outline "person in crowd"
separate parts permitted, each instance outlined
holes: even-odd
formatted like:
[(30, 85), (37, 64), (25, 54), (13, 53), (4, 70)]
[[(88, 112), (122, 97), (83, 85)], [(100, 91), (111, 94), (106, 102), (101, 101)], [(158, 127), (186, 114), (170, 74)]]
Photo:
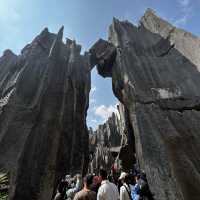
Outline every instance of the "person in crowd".
[(80, 191), (82, 187), (82, 179), (80, 174), (77, 174), (75, 178), (76, 180), (76, 182), (75, 186), (67, 190), (66, 193), (65, 198), (70, 199), (74, 200), (73, 199), (76, 193)]
[(70, 178), (71, 180), (71, 175), (67, 174), (66, 176), (65, 174), (65, 179), (69, 184)]
[(113, 183), (114, 183), (114, 180), (112, 175), (108, 175), (108, 180)]
[(123, 185), (121, 180), (118, 178), (117, 186), (118, 190), (119, 194), (120, 193), (120, 189), (122, 185)]
[(101, 184), (98, 176), (94, 176), (93, 178), (93, 182), (91, 190), (97, 193), (96, 194), (97, 196), (98, 190)]
[(132, 193), (131, 192), (132, 198), (134, 200), (139, 200), (140, 198), (140, 186), (138, 182), (139, 178), (140, 180), (140, 175), (135, 175), (135, 181)]
[(66, 178), (62, 179), (58, 186), (56, 195), (54, 199), (55, 200), (64, 200), (64, 198), (66, 191), (68, 187), (69, 186), (67, 181), (64, 179)]
[(130, 185), (130, 181), (129, 176), (126, 172), (122, 172), (119, 178), (120, 181), (121, 179), (122, 186), (120, 188), (120, 200), (132, 200), (131, 191), (132, 193), (133, 188), (133, 187), (134, 186)]
[(93, 182), (93, 175), (86, 175), (88, 176), (84, 177), (84, 188), (75, 195), (74, 200), (96, 200), (96, 193), (93, 191), (91, 189)]
[(97, 196), (97, 200), (119, 200), (119, 195), (118, 190), (116, 185), (108, 181), (107, 177), (107, 173), (106, 170), (102, 169), (100, 169), (100, 175), (101, 181), (102, 179), (101, 185), (98, 191)]
[(147, 175), (143, 172), (141, 172), (141, 174), (137, 176), (137, 183), (139, 187), (139, 192), (141, 199), (145, 199), (143, 198), (150, 200), (154, 200), (153, 195), (150, 190), (149, 187), (146, 176)]

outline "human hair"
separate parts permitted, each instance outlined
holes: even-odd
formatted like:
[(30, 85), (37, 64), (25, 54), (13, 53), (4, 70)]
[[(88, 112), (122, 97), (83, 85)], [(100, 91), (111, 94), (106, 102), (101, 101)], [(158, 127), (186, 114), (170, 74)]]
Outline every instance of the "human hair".
[(106, 180), (107, 178), (107, 171), (103, 169), (100, 169), (99, 173), (102, 179), (102, 180)]
[(87, 187), (90, 187), (93, 183), (93, 175), (89, 174), (90, 175), (86, 175), (84, 178), (84, 182)]
[(137, 179), (140, 179), (141, 177), (140, 173), (139, 175), (138, 173), (136, 176)]
[(130, 178), (129, 174), (126, 174), (125, 178), (124, 176), (124, 181), (126, 184), (130, 184)]

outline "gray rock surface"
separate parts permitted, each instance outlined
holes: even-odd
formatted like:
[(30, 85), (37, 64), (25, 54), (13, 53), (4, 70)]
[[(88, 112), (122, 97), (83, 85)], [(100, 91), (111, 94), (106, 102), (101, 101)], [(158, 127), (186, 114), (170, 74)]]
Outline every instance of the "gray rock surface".
[[(199, 57), (200, 45), (199, 39), (191, 34), (179, 29), (175, 29), (168, 23), (158, 17), (149, 9), (141, 20), (141, 24), (137, 27), (127, 21), (121, 21), (114, 19), (109, 31), (109, 42), (100, 40), (93, 46), (91, 52), (96, 59), (97, 67), (101, 69), (99, 72), (102, 76), (106, 75), (112, 77), (113, 89), (114, 93), (125, 106), (128, 111), (130, 125), (134, 132), (136, 154), (140, 168), (145, 170), (151, 190), (155, 195), (155, 200), (198, 200), (200, 196), (200, 154), (200, 114), (199, 110), (200, 88)], [(110, 57), (104, 58), (104, 52), (113, 52), (114, 46), (116, 50), (116, 58)], [(106, 61), (103, 66), (104, 60), (109, 60), (109, 65)], [(99, 57), (95, 55), (103, 55)]]
[(200, 71), (200, 50), (199, 43), (200, 45), (200, 40), (199, 38), (184, 30), (177, 28), (169, 23), (165, 20), (160, 18), (156, 15), (155, 11), (148, 9), (143, 16), (140, 21), (140, 24), (152, 32), (158, 34), (164, 38), (169, 40), (171, 44), (173, 44), (176, 49), (182, 54), (185, 56), (197, 67), (198, 71)]
[(44, 29), (32, 42), (24, 48), (19, 56), (14, 55), (10, 50), (5, 51), (3, 55), (0, 59), (0, 106), (1, 110), (0, 119), (0, 168), (3, 168), (11, 173), (11, 182), (10, 195), (9, 199), (16, 200), (46, 200), (51, 198), (61, 176), (68, 173), (86, 172), (88, 159), (88, 133), (86, 123), (86, 116), (88, 105), (90, 86), (90, 67), (88, 54), (80, 55), (81, 46), (68, 39), (65, 45), (62, 40), (63, 34), (63, 26), (57, 34), (50, 33), (48, 29)]
[(105, 169), (110, 170), (112, 165), (113, 164), (118, 153), (114, 156), (112, 154), (111, 150), (113, 147), (117, 149), (120, 149), (121, 139), (121, 134), (119, 124), (119, 120), (116, 114), (114, 112), (111, 117), (109, 117), (107, 121), (103, 124), (98, 126), (97, 130), (95, 131), (91, 130), (90, 132), (89, 139), (90, 159), (89, 167), (88, 171), (92, 173), (98, 173), (100, 168), (104, 168)]
[(127, 112), (122, 104), (118, 104), (118, 113), (113, 113), (104, 124), (98, 126), (96, 131), (91, 130), (90, 128), (89, 141), (90, 156), (89, 172), (94, 173), (98, 173), (100, 168), (103, 168), (109, 171), (114, 163), (116, 164), (117, 168), (123, 170), (128, 170), (132, 168), (135, 161), (134, 152), (135, 154), (134, 145), (135, 145), (134, 140), (133, 130), (130, 129), (128, 119)]

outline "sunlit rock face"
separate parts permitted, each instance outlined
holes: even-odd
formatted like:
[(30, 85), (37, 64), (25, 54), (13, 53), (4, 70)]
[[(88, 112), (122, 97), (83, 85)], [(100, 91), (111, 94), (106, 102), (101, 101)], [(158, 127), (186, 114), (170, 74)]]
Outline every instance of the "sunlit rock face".
[[(109, 31), (109, 42), (100, 40), (92, 47), (93, 60), (98, 64), (99, 72), (102, 76), (112, 76), (113, 92), (124, 105), (128, 111), (130, 125), (134, 131), (135, 147), (138, 163), (141, 169), (145, 170), (151, 191), (155, 194), (155, 199), (164, 200), (198, 200), (200, 196), (200, 192), (199, 188), (200, 182), (200, 111), (200, 85), (199, 58), (200, 44), (199, 39), (187, 32), (173, 27), (168, 23), (157, 17), (152, 10), (147, 10), (138, 27), (127, 21), (121, 21), (114, 19)], [(104, 52), (110, 52), (111, 56), (116, 50), (116, 57), (104, 57)]]
[(0, 168), (7, 170), (11, 173), (11, 185), (9, 199), (16, 200), (25, 200), (30, 199), (44, 200), (51, 199), (55, 188), (62, 175), (69, 173), (83, 173), (87, 170), (88, 152), (88, 133), (86, 123), (86, 114), (88, 106), (88, 102), (90, 86), (90, 67), (88, 55), (80, 55), (81, 47), (74, 42), (68, 39), (64, 44), (62, 40), (63, 34), (63, 27), (57, 34), (48, 33), (48, 29), (44, 29), (33, 41), (24, 48), (19, 56), (14, 55), (11, 51), (7, 50), (0, 59), (0, 93), (1, 97), (0, 102), (1, 111), (0, 118)]
[(198, 71), (200, 71), (200, 49), (199, 45), (200, 43), (200, 39), (194, 35), (181, 29), (177, 28), (166, 21), (158, 17), (153, 10), (149, 9), (148, 9), (142, 18), (141, 17), (140, 23), (151, 32), (158, 34), (164, 38), (169, 40), (171, 44), (175, 46), (173, 47), (179, 51), (179, 52), (185, 56), (197, 67)]
[(111, 117), (109, 117), (107, 121), (103, 124), (98, 126), (97, 130), (95, 131), (91, 130), (90, 134), (89, 145), (90, 153), (90, 157), (89, 172), (98, 174), (100, 168), (103, 168), (107, 170), (110, 170), (112, 165), (114, 162), (118, 153), (116, 151), (116, 155), (112, 155), (111, 148), (116, 147), (114, 148), (118, 149), (120, 148), (121, 140), (121, 134), (119, 124), (119, 120), (116, 114), (114, 112)]

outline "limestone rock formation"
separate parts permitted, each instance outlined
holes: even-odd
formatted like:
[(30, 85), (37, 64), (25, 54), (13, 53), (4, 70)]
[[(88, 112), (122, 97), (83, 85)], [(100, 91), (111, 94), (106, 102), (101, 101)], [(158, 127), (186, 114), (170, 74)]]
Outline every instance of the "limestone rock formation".
[(111, 149), (114, 148), (119, 149), (120, 147), (121, 141), (121, 137), (119, 124), (119, 120), (116, 114), (114, 112), (111, 117), (109, 117), (107, 121), (103, 124), (98, 126), (97, 130), (95, 131), (91, 131), (89, 137), (90, 161), (89, 167), (89, 171), (93, 173), (98, 173), (99, 169), (102, 167), (105, 169), (110, 170), (112, 165), (114, 162), (117, 155), (112, 155)]
[[(99, 40), (91, 49), (93, 63), (98, 64), (99, 72), (102, 76), (108, 76), (112, 77), (113, 89), (114, 93), (123, 104), (128, 111), (129, 121), (134, 133), (136, 155), (140, 166), (146, 172), (151, 191), (154, 193), (155, 200), (198, 200), (200, 196), (200, 154), (200, 114), (199, 110), (200, 106), (200, 84), (199, 61), (200, 44), (199, 39), (191, 34), (179, 29), (175, 28), (168, 23), (158, 17), (149, 9), (143, 17), (139, 26), (135, 26), (127, 21), (121, 21), (114, 19), (109, 31), (109, 41)], [(108, 58), (104, 53), (109, 51), (112, 56), (116, 51), (116, 57), (111, 56)]]
[(0, 169), (3, 168), (11, 173), (11, 182), (10, 195), (9, 199), (16, 200), (34, 199), (41, 200), (50, 200), (61, 176), (67, 173), (83, 172), (87, 170), (88, 152), (88, 133), (86, 123), (86, 116), (88, 105), (90, 86), (90, 67), (88, 54), (80, 55), (81, 46), (68, 39), (64, 45), (62, 40), (63, 34), (63, 26), (57, 34), (50, 33), (48, 29), (44, 29), (32, 42), (24, 48), (19, 56), (15, 55), (9, 50), (5, 51), (0, 60), (0, 106), (1, 110), (0, 117)]
[(89, 172), (97, 173), (101, 167), (109, 171), (114, 163), (116, 163), (117, 167), (123, 170), (127, 170), (132, 168), (135, 161), (134, 152), (134, 145), (135, 145), (133, 137), (133, 132), (129, 126), (127, 116), (127, 114), (123, 105), (119, 103), (118, 108), (118, 113), (113, 113), (104, 124), (98, 126), (96, 131), (91, 130), (90, 128), (89, 141), (90, 157)]
[(181, 29), (177, 28), (166, 21), (158, 17), (153, 10), (149, 9), (148, 9), (143, 16), (140, 21), (141, 25), (142, 25), (147, 29), (154, 33), (158, 34), (162, 37), (169, 40), (171, 45), (174, 45), (174, 49), (175, 48), (195, 65), (198, 69), (199, 72), (200, 70), (200, 49), (199, 47), (200, 39), (192, 34)]

